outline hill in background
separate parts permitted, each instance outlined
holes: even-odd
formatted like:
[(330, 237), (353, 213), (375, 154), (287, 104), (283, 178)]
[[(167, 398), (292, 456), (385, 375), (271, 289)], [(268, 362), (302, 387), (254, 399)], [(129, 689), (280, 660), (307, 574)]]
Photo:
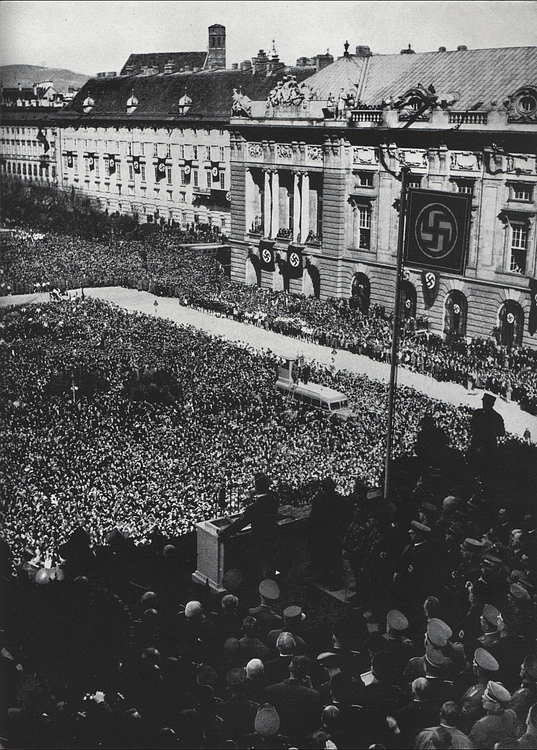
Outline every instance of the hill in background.
[(90, 76), (78, 73), (65, 69), (61, 69), (30, 65), (8, 65), (4, 66), (0, 66), (0, 79), (2, 86), (7, 88), (16, 87), (20, 82), (23, 87), (30, 87), (35, 83), (51, 80), (56, 90), (61, 93), (67, 93), (70, 85), (78, 89), (83, 86)]

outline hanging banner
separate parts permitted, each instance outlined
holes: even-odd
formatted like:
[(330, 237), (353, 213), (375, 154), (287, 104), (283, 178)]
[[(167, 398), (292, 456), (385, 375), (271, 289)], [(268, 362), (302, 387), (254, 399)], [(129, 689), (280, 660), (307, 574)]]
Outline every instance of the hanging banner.
[(140, 174), (141, 172), (140, 160), (140, 156), (133, 156), (132, 159), (133, 170), (134, 174)]
[(185, 160), (184, 169), (185, 180), (187, 183), (190, 182), (190, 177), (192, 169), (192, 160)]
[(428, 270), (423, 270), (421, 276), (424, 302), (426, 307), (429, 308), (433, 305), (437, 297), (439, 288), (439, 276), (436, 272)]
[(109, 174), (114, 174), (116, 170), (116, 166), (115, 157), (113, 154), (108, 154), (106, 158), (107, 158), (107, 162), (109, 171)]
[(89, 171), (94, 171), (95, 167), (95, 154), (91, 152), (88, 152), (87, 156), (88, 160), (88, 165)]
[(45, 153), (50, 149), (50, 145), (46, 137), (41, 128), (39, 128), (37, 135), (37, 141), (42, 144), (44, 149)]
[(74, 162), (73, 152), (71, 151), (70, 151), (66, 153), (67, 159), (67, 167), (69, 168), (73, 168)]
[(275, 269), (275, 262), (274, 243), (263, 240), (259, 244), (259, 251), (260, 263), (261, 269), (266, 271), (273, 272)]
[(155, 165), (155, 178), (157, 182), (163, 179), (166, 175), (166, 158), (159, 158)]
[(211, 160), (211, 167), (212, 181), (215, 182), (219, 182), (220, 176), (219, 172), (220, 174), (219, 162), (212, 162)]
[(407, 264), (433, 270), (442, 270), (459, 275), (464, 274), (467, 250), (472, 196), (467, 194), (455, 194), (438, 191), (411, 189), (409, 193), (404, 249), (404, 259)]
[(528, 322), (528, 328), (530, 335), (534, 335), (537, 330), (537, 279), (529, 279), (529, 285), (531, 300), (531, 304)]
[(303, 271), (303, 261), (302, 250), (301, 248), (290, 244), (288, 247), (287, 256), (288, 274), (290, 278), (301, 278)]

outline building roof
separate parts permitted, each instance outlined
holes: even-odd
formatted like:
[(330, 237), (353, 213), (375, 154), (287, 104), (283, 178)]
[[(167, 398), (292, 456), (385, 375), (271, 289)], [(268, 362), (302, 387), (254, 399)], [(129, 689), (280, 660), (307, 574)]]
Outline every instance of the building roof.
[[(173, 67), (173, 72), (179, 72), (188, 69), (192, 70), (196, 68), (202, 69), (205, 63), (207, 56), (207, 52), (194, 51), (194, 52), (149, 53), (131, 53), (127, 61), (121, 71), (119, 75), (137, 75), (142, 73), (143, 69), (148, 67), (157, 68), (159, 73), (164, 73), (164, 69), (167, 63), (171, 63)], [(132, 71), (127, 72), (127, 68), (132, 68)]]
[(34, 92), (33, 88), (29, 88), (25, 87), (21, 89), (17, 87), (2, 87), (1, 94), (4, 101), (30, 100), (33, 100), (37, 98), (36, 94)]
[[(198, 119), (226, 121), (230, 119), (234, 88), (253, 100), (264, 100), (279, 80), (292, 71), (299, 82), (312, 75), (312, 69), (283, 67), (270, 75), (237, 70), (201, 71), (197, 73), (189, 73), (147, 76), (121, 76), (113, 78), (91, 78), (77, 94), (70, 104), (62, 110), (62, 118), (76, 116), (82, 119), (106, 119), (122, 117), (134, 120), (156, 120)], [(186, 92), (192, 103), (187, 115), (180, 115), (179, 102)], [(127, 101), (134, 94), (139, 104), (131, 115), (127, 115)], [(95, 102), (90, 112), (84, 115), (84, 102), (89, 97)]]
[(502, 102), (505, 97), (524, 86), (537, 85), (537, 47), (514, 47), (506, 48), (428, 52), (415, 54), (375, 55), (366, 58), (350, 55), (339, 59), (310, 78), (308, 82), (319, 99), (327, 99), (329, 94), (336, 96), (343, 87), (346, 91), (354, 86), (361, 102), (368, 106), (378, 105), (384, 100), (401, 96), (419, 84), (425, 87), (433, 86), (438, 94), (457, 93), (456, 108), (461, 110), (482, 108), (489, 109), (492, 101)]

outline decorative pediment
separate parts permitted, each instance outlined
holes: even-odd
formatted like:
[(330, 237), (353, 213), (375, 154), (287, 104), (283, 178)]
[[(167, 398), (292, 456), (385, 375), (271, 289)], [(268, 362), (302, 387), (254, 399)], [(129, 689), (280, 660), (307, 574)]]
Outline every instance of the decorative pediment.
[(282, 106), (298, 106), (305, 100), (311, 100), (314, 95), (312, 90), (306, 83), (298, 84), (295, 75), (289, 74), (284, 76), (282, 80), (277, 82), (276, 86), (269, 92), (267, 99), (268, 104), (273, 107)]

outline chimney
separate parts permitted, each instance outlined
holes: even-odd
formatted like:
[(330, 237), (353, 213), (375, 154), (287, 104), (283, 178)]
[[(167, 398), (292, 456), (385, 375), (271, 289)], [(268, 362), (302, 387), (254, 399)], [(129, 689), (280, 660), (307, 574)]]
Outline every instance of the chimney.
[(465, 51), (469, 48), (465, 45), (458, 45), (457, 50), (458, 51)]
[(304, 56), (302, 56), (296, 60), (296, 67), (306, 67), (308, 63), (308, 58)]
[(127, 75), (129, 76), (134, 74), (135, 68), (133, 65), (127, 65), (125, 68), (125, 75)]
[(444, 46), (442, 46), (438, 48), (438, 51), (441, 52), (446, 52), (446, 47)]
[(252, 59), (252, 63), (255, 73), (265, 74), (267, 71), (269, 59), (264, 50), (259, 50), (258, 56)]
[(239, 67), (238, 63), (233, 63), (231, 67), (232, 70), (238, 70), (239, 68)]
[(359, 45), (357, 46), (356, 47), (356, 53), (355, 51), (356, 56), (361, 57), (367, 57), (372, 56), (372, 53), (370, 47), (365, 45)]
[(244, 60), (240, 65), (240, 70), (243, 71), (252, 71), (252, 62), (249, 60)]
[(317, 72), (322, 69), (326, 67), (334, 62), (334, 59), (327, 49), (326, 54), (320, 54), (313, 58), (313, 63), (315, 66)]
[(401, 50), (400, 53), (401, 55), (408, 54), (415, 54), (414, 49), (413, 51), (410, 44), (409, 44), (407, 49)]
[(174, 71), (174, 66), (173, 61), (169, 60), (165, 62), (164, 69), (164, 74), (168, 75), (173, 73)]

